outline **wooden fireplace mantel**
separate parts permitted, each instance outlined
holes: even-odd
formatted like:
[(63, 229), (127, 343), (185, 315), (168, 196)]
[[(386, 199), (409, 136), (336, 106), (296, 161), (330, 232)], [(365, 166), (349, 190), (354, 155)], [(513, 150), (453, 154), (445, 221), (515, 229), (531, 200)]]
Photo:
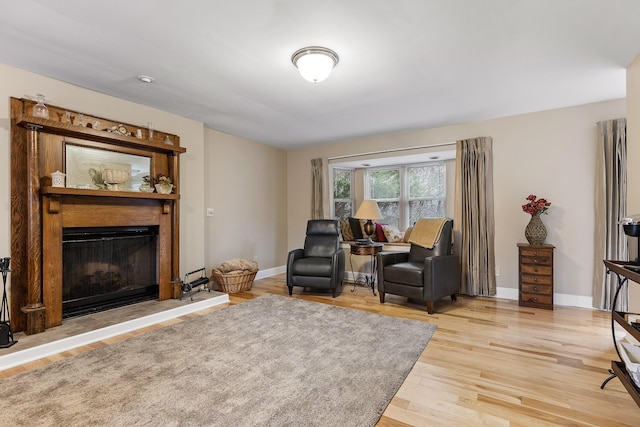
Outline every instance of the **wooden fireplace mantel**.
[[(33, 117), (31, 113), (34, 100), (11, 98), (11, 216), (12, 228), (11, 251), (12, 268), (10, 300), (12, 330), (33, 334), (62, 323), (62, 232), (65, 227), (91, 227), (145, 225), (158, 226), (159, 299), (175, 298), (173, 282), (179, 282), (179, 216), (180, 186), (179, 155), (187, 151), (180, 144), (180, 136), (157, 131), (150, 141), (145, 127), (83, 113), (83, 123), (100, 123), (95, 127), (84, 127), (79, 122), (79, 113), (71, 112), (72, 122), (67, 119), (67, 109), (49, 105), (49, 119)], [(51, 187), (51, 172), (66, 171), (65, 146), (69, 143), (97, 149), (150, 157), (151, 177), (161, 173), (171, 178), (174, 185), (174, 193), (166, 194), (59, 187)], [(128, 136), (107, 130), (122, 124), (131, 132)], [(144, 129), (143, 139), (133, 136), (136, 129)], [(173, 145), (164, 143), (167, 138)]]

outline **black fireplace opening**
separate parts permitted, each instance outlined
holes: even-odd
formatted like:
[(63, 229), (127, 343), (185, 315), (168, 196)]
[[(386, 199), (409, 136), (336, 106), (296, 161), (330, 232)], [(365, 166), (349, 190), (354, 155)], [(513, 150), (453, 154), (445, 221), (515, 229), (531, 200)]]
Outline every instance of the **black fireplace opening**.
[(158, 259), (158, 226), (135, 226), (131, 227), (63, 228), (63, 319), (92, 313), (139, 302), (158, 298), (159, 286)]

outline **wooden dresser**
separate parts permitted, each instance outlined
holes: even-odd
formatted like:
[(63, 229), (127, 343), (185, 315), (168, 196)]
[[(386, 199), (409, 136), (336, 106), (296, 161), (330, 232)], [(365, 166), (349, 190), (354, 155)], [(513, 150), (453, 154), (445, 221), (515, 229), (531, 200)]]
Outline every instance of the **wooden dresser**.
[(549, 244), (537, 245), (532, 245), (524, 243), (518, 243), (519, 255), (519, 305), (553, 310), (553, 252), (555, 247)]

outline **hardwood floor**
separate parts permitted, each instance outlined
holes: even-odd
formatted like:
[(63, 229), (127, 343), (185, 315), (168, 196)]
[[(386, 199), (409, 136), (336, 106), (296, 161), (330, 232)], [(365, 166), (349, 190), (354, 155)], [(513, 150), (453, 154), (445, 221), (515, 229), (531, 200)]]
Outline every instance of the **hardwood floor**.
[[(611, 360), (617, 358), (611, 337), (609, 313), (577, 308), (557, 307), (553, 311), (519, 307), (515, 301), (460, 296), (454, 304), (447, 298), (435, 303), (435, 314), (429, 316), (423, 306), (409, 303), (403, 298), (387, 294), (387, 302), (383, 305), (369, 290), (359, 287), (353, 293), (347, 284), (335, 300), (328, 294), (307, 292), (295, 287), (293, 297), (377, 313), (420, 320), (436, 324), (438, 328), (425, 350), (381, 418), (377, 426), (545, 426), (560, 425), (583, 426), (640, 426), (640, 410), (617, 379), (612, 380), (602, 391), (599, 386), (607, 376)], [(98, 347), (218, 309), (212, 308), (199, 313), (170, 321), (1, 372), (0, 377), (5, 377)], [(255, 281), (251, 291), (230, 296), (231, 306), (268, 293), (287, 295), (283, 275)], [(385, 363), (372, 354), (371, 363)]]

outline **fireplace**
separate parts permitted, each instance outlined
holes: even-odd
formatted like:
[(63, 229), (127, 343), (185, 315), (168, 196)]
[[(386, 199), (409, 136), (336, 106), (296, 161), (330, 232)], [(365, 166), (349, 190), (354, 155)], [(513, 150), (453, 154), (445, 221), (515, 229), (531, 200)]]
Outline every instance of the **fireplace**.
[[(140, 139), (128, 134), (108, 131), (113, 128), (137, 129), (138, 125), (88, 114), (84, 115), (86, 123), (101, 123), (99, 128), (68, 123), (63, 119), (68, 108), (49, 105), (50, 119), (31, 116), (34, 102), (30, 100), (11, 98), (11, 247), (12, 269), (10, 296), (11, 321), (15, 331), (33, 335), (62, 324), (62, 319), (74, 311), (96, 310), (95, 305), (102, 306), (121, 304), (123, 300), (152, 297), (162, 300), (180, 297), (179, 247), (180, 237), (180, 173), (179, 156), (187, 150), (180, 145), (180, 136), (159, 131), (151, 138)], [(121, 169), (134, 169), (131, 159), (145, 159), (151, 177), (160, 174), (171, 177), (174, 185), (171, 195), (136, 191), (133, 186), (108, 190), (76, 180), (67, 181), (64, 186), (53, 185), (51, 176), (57, 171), (90, 170), (85, 162), (102, 162), (105, 157)], [(72, 156), (68, 147), (85, 147), (85, 153), (93, 153), (97, 158)], [(74, 249), (75, 241), (86, 236), (89, 249)], [(108, 240), (113, 249), (94, 249), (92, 245)], [(133, 249), (123, 249), (118, 245), (129, 239)], [(97, 231), (113, 236), (107, 238), (90, 235)], [(148, 247), (142, 250), (135, 248), (141, 241)], [(105, 294), (108, 302), (99, 302)]]
[(62, 296), (62, 315), (63, 319), (113, 308), (146, 300), (158, 298), (158, 270), (157, 266), (158, 226), (150, 226), (128, 227), (85, 227), (63, 228), (63, 249), (62, 261), (63, 269)]

